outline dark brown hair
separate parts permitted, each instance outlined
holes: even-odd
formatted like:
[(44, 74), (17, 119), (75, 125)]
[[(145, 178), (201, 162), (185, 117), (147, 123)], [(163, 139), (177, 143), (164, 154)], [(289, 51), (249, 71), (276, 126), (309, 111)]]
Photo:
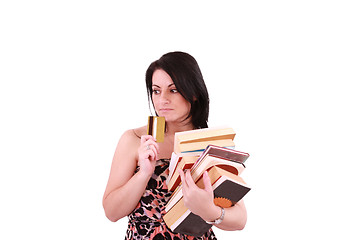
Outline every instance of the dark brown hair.
[[(191, 117), (192, 123), (195, 128), (207, 128), (207, 125), (209, 113), (209, 98), (207, 89), (201, 72), (197, 62), (192, 56), (186, 53), (176, 51), (178, 52), (172, 52), (165, 54), (159, 59), (151, 63), (146, 72), (146, 84), (149, 102), (152, 97), (152, 77), (155, 70), (160, 69), (164, 70), (171, 78), (180, 94), (191, 104), (190, 112), (186, 119)], [(152, 99), (151, 101), (153, 105)]]

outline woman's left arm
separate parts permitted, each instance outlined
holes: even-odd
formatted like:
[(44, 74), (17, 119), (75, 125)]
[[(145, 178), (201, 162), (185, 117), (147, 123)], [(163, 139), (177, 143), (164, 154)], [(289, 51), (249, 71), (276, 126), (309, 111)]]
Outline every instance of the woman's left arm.
[[(198, 187), (194, 182), (189, 171), (185, 173), (183, 171), (179, 171), (182, 182), (183, 196), (185, 205), (190, 211), (204, 219), (206, 221), (213, 221), (221, 216), (222, 212), (221, 208), (213, 203), (214, 197), (210, 179), (206, 171), (203, 175), (204, 189)], [(225, 214), (223, 220), (220, 224), (213, 225), (224, 230), (241, 230), (245, 227), (247, 219), (247, 214), (243, 199), (236, 204), (229, 208), (225, 208)]]

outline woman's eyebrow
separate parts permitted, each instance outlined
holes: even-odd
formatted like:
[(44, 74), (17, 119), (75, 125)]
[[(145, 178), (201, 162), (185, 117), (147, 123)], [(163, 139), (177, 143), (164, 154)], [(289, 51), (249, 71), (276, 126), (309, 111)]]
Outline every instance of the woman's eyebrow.
[[(161, 87), (155, 84), (151, 85), (154, 87), (161, 88)], [(174, 85), (176, 84), (173, 83), (171, 84), (169, 84), (168, 87), (169, 88)]]

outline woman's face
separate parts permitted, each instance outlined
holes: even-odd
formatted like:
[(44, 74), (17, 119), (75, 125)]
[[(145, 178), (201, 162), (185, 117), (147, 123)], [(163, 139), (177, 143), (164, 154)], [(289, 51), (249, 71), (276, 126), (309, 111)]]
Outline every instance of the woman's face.
[(158, 69), (154, 71), (152, 78), (152, 89), (153, 91), (152, 96), (152, 100), (156, 111), (158, 115), (165, 118), (166, 122), (182, 122), (188, 115), (190, 111), (191, 105), (177, 90), (176, 87), (171, 78), (163, 69)]

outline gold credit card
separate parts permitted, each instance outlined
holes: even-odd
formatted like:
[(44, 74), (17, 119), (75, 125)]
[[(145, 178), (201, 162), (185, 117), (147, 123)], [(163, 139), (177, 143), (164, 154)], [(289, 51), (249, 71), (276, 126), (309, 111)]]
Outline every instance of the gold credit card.
[(164, 141), (165, 123), (165, 119), (164, 117), (150, 116), (148, 118), (148, 124), (147, 133), (148, 135), (152, 135), (156, 140), (158, 142), (162, 142)]

